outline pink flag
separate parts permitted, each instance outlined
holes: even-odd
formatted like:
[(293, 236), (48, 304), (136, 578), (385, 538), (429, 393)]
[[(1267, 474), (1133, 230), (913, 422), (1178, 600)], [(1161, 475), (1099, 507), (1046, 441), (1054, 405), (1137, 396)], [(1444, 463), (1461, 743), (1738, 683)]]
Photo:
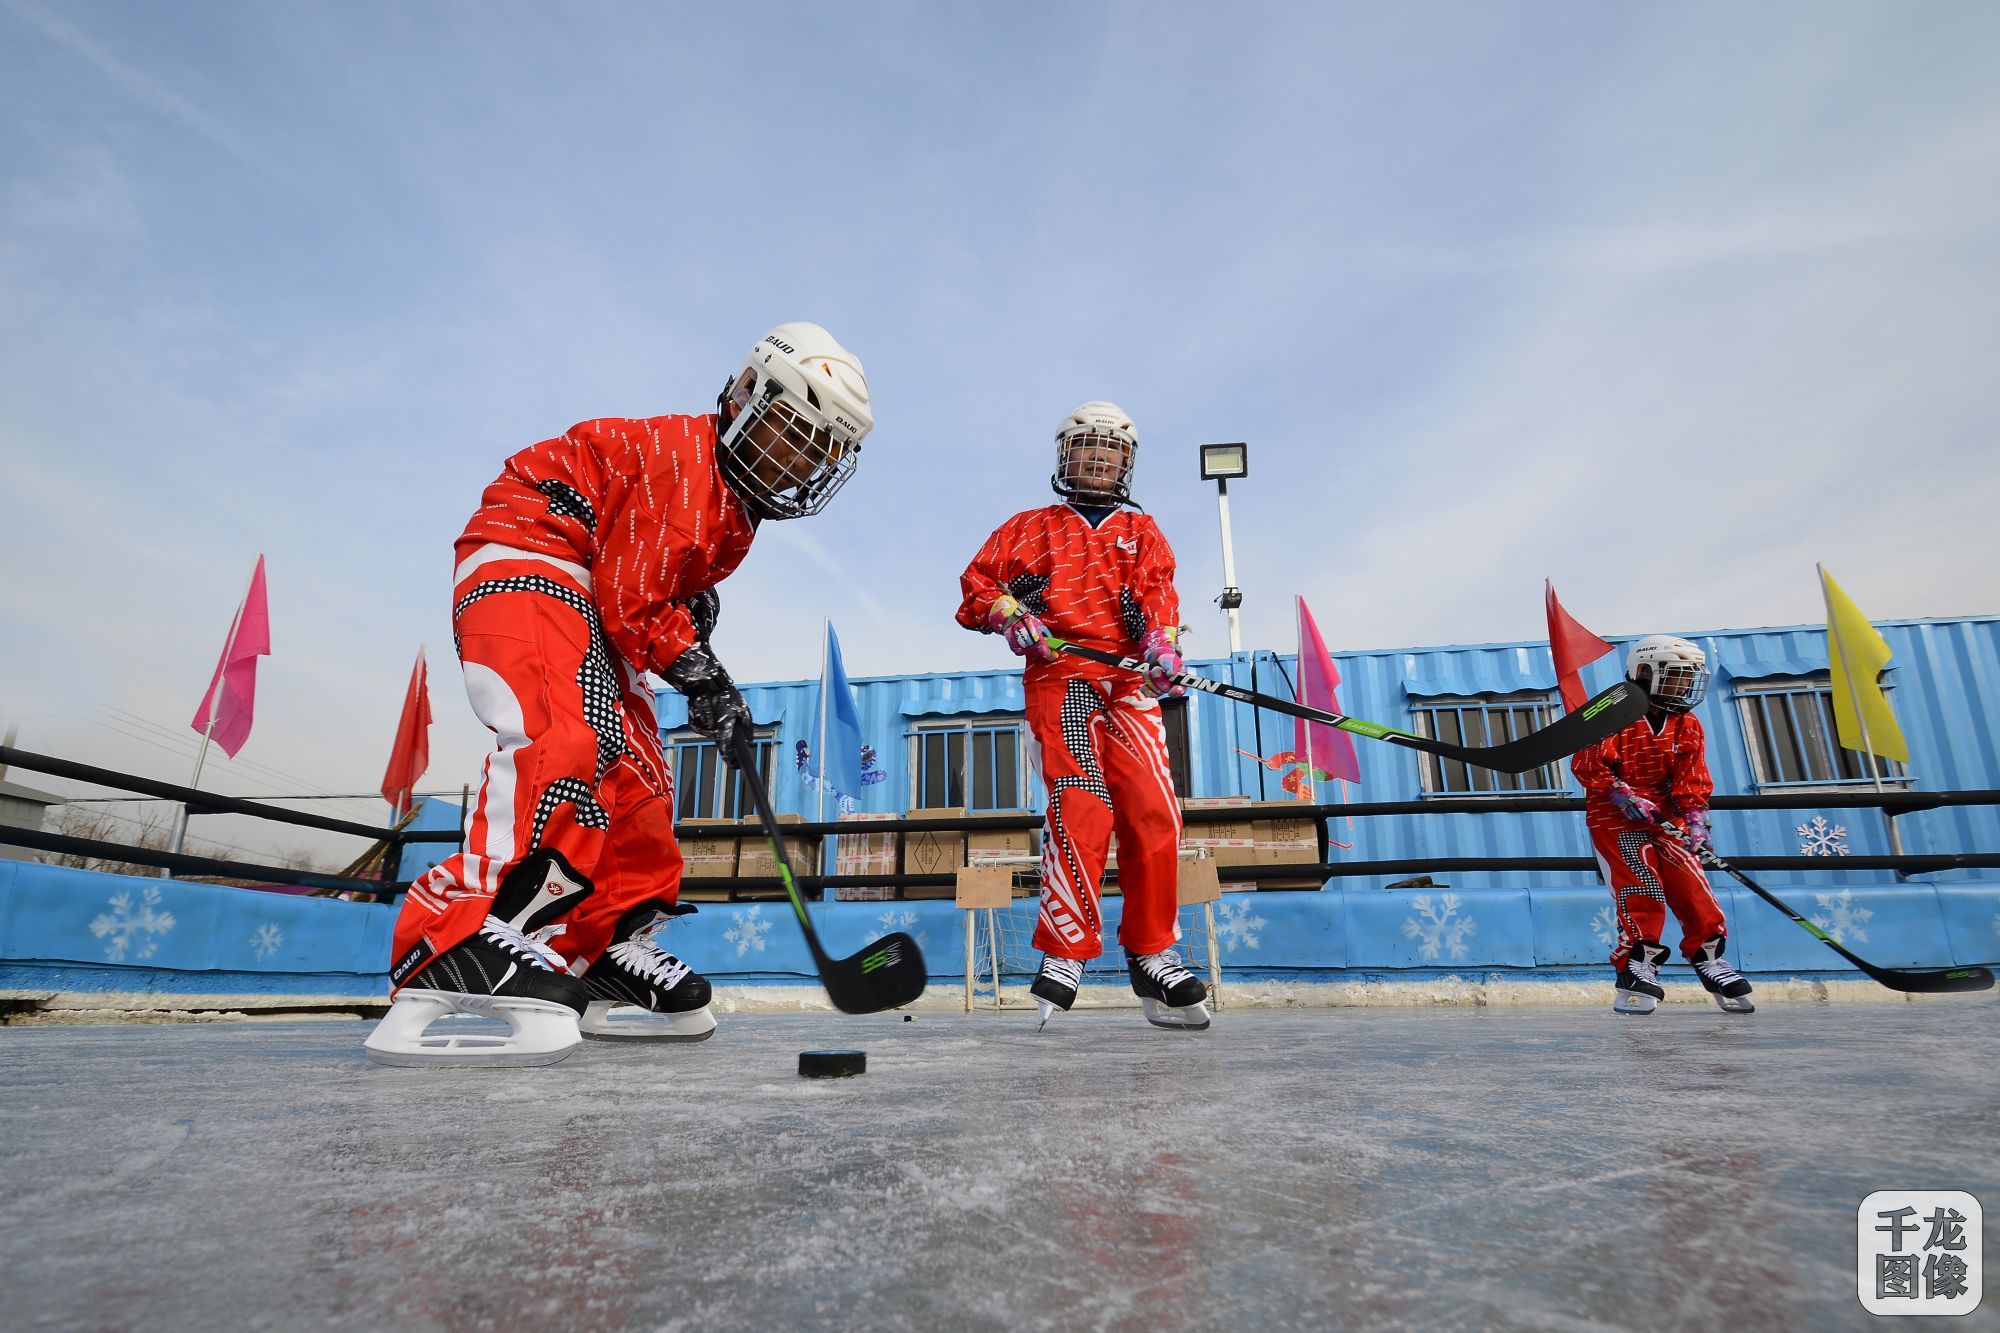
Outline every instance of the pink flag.
[(427, 687), (427, 664), (420, 648), (408, 688), (389, 764), (383, 779), (382, 794), (391, 805), (396, 819), (401, 819), (413, 804), (413, 788), (428, 766), (428, 733), (432, 720)]
[(1551, 581), (1545, 580), (1545, 605), (1551, 649), (1560, 692), (1566, 712), (1575, 710), (1589, 698), (1580, 676), (1580, 667), (1613, 651), (1611, 646), (1569, 616), (1559, 603)]
[(256, 657), (270, 653), (264, 558), (259, 555), (246, 596), (233, 622), (213, 679), (191, 724), (196, 733), (211, 736), (233, 759), (247, 739), (253, 721)]
[[(1299, 650), (1298, 654), (1299, 702), (1332, 712), (1340, 712), (1336, 690), (1341, 680), (1303, 597), (1297, 597)], [(1294, 751), (1310, 757), (1310, 766), (1321, 770), (1329, 776), (1358, 783), (1360, 779), (1358, 760), (1351, 735), (1326, 724), (1296, 719)]]

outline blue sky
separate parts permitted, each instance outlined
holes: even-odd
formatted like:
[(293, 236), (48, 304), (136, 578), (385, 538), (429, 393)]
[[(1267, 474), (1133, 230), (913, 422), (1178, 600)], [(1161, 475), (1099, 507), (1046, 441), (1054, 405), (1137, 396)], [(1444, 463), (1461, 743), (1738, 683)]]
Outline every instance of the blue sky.
[(1988, 4), (827, 5), (0, 3), (0, 461), (12, 576), (0, 583), (0, 711), (31, 747), (180, 779), (194, 712), (255, 553), (268, 554), (274, 639), (251, 743), (213, 782), (246, 795), (281, 787), (364, 791), (379, 781), (412, 654), (428, 645), (438, 717), (429, 787), (470, 778), (487, 744), (456, 683), (447, 612), (451, 540), (506, 455), (586, 417), (703, 410), (765, 326), (793, 318), (823, 322), (865, 360), (879, 411), (857, 478), (820, 519), (769, 526), (724, 595), (718, 650), (744, 680), (812, 675), (830, 614), (854, 675), (1004, 665), (996, 643), (953, 626), (957, 570), (1006, 514), (1047, 501), (1054, 423), (1079, 400), (1117, 400), (1142, 430), (1137, 493), (1176, 544), (1194, 655), (1224, 648), (1214, 490), (1194, 475), (1198, 442), (1249, 440), (1253, 475), (1231, 492), (1247, 643), (1290, 650), (1289, 595), (1304, 593), (1334, 649), (1539, 637), (1541, 578), (1600, 633), (1689, 630), (1819, 619), (1817, 559), (1876, 617), (1993, 612), (2000, 322), (2000, 10)]

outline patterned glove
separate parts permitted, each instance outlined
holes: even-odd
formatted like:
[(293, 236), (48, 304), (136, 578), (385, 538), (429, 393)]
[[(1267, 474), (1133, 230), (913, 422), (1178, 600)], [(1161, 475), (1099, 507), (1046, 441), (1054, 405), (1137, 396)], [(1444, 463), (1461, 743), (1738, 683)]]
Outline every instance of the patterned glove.
[(1691, 850), (1698, 855), (1713, 851), (1709, 817), (1707, 807), (1693, 807), (1682, 812), (1679, 822)]
[(1156, 627), (1149, 630), (1141, 641), (1146, 667), (1144, 673), (1145, 691), (1154, 697), (1185, 697), (1185, 687), (1173, 682), (1170, 677), (1183, 671), (1185, 663), (1177, 648), (1177, 628)]
[(719, 617), (719, 594), (711, 587), (690, 597), (682, 602), (691, 619), (698, 641), (706, 643), (711, 636)]
[(1629, 821), (1646, 824), (1656, 824), (1660, 822), (1659, 808), (1656, 803), (1641, 796), (1621, 780), (1613, 783), (1609, 792), (1611, 802), (1621, 815)]
[(738, 730), (748, 739), (754, 726), (747, 704), (726, 671), (704, 643), (687, 649), (666, 668), (664, 675), (668, 683), (688, 699), (690, 727), (716, 743), (725, 757), (733, 753), (733, 743)]
[(1044, 624), (1012, 596), (1003, 594), (992, 604), (987, 616), (988, 631), (1003, 635), (1010, 650), (1017, 655), (1043, 662), (1054, 662), (1056, 654), (1046, 644), (1048, 632)]

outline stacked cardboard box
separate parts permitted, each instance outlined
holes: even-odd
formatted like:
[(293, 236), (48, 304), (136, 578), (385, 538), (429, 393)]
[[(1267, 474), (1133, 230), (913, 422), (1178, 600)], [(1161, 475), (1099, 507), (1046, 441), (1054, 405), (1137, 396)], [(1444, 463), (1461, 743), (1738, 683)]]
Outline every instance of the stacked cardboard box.
[[(905, 874), (953, 874), (966, 863), (966, 836), (963, 832), (936, 829), (909, 832), (905, 836), (904, 869)], [(963, 819), (966, 811), (957, 807), (910, 809), (907, 818)], [(955, 890), (948, 886), (939, 888), (912, 887), (905, 889), (905, 896), (911, 898), (951, 898)]]
[[(729, 900), (738, 863), (739, 835), (735, 833), (719, 833), (713, 836), (693, 836), (677, 833), (677, 840), (683, 859), (683, 883), (680, 898), (693, 901), (720, 902)], [(727, 819), (701, 819), (693, 822), (703, 825), (738, 826), (742, 821)]]
[[(1254, 865), (1316, 864), (1320, 859), (1319, 840), (1314, 817), (1303, 813), (1298, 802), (1287, 800), (1254, 803), (1252, 810), (1257, 815)], [(1314, 873), (1297, 878), (1259, 879), (1259, 889), (1319, 889), (1323, 881)]]
[[(1034, 842), (1035, 830), (1029, 828), (1003, 829), (974, 827), (967, 835), (967, 865), (1026, 864), (1035, 861)], [(1003, 817), (975, 815), (974, 820)]]
[(1249, 816), (1252, 802), (1247, 795), (1183, 799), (1182, 804), (1184, 810), (1225, 808), (1244, 811), (1240, 817), (1226, 821), (1184, 823), (1182, 847), (1204, 849), (1210, 862), (1219, 869), (1256, 863), (1256, 828)]
[[(877, 873), (893, 875), (896, 869), (896, 834), (889, 832), (840, 834), (836, 837), (835, 874), (843, 876)], [(873, 886), (841, 886), (834, 889), (834, 898), (844, 901), (876, 901), (893, 899), (896, 895), (893, 885)], [(859, 823), (893, 820), (898, 817), (890, 813), (851, 813), (838, 816), (840, 823)]]
[[(736, 874), (740, 877), (773, 876), (779, 873), (769, 837), (747, 835), (741, 843)], [(820, 840), (818, 835), (783, 835), (786, 860), (794, 875), (818, 873)], [(787, 813), (776, 816), (780, 825), (803, 823), (803, 816)]]

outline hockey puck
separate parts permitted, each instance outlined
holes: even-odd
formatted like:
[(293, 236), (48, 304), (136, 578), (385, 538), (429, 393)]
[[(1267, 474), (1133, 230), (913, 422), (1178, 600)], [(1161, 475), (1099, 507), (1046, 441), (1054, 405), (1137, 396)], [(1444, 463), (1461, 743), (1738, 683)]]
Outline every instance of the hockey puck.
[(811, 1078), (835, 1078), (859, 1075), (865, 1073), (866, 1063), (865, 1052), (858, 1050), (817, 1050), (800, 1052), (797, 1070), (801, 1076)]

